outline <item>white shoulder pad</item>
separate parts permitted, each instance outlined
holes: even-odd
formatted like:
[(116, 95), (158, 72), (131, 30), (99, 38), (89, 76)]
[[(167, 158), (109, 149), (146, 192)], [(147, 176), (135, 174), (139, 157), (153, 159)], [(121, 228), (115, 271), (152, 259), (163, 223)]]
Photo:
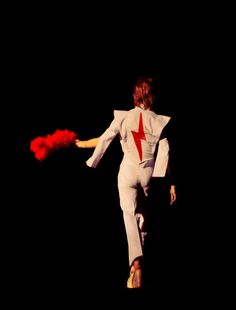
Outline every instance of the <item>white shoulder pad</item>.
[(116, 118), (121, 119), (125, 117), (128, 112), (129, 111), (121, 110), (114, 110), (113, 114), (114, 112), (114, 118)]
[(157, 115), (158, 119), (163, 127), (164, 128), (171, 118), (171, 117), (163, 115), (158, 115), (158, 117)]

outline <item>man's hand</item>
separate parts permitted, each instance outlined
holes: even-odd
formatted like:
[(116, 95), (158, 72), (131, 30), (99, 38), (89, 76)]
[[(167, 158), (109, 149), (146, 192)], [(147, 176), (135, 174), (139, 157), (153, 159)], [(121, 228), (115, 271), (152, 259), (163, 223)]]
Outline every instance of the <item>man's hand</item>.
[(79, 148), (80, 147), (79, 142), (80, 144), (80, 140), (79, 139), (75, 139), (75, 145)]
[(175, 185), (171, 185), (170, 190), (170, 204), (173, 205), (176, 200), (176, 192)]
[(75, 140), (75, 145), (79, 148), (95, 148), (98, 143), (99, 139), (99, 137), (95, 137), (97, 138), (93, 138), (88, 140), (84, 140), (82, 141), (78, 139)]

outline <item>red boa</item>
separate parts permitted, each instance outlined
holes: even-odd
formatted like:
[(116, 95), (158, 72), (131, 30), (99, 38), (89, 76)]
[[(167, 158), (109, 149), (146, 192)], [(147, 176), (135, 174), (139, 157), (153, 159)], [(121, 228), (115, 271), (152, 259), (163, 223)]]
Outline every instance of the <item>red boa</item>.
[(43, 137), (37, 137), (31, 141), (30, 147), (30, 151), (34, 152), (34, 154), (35, 158), (41, 161), (43, 160), (53, 151), (61, 148), (68, 147), (75, 141), (77, 134), (74, 132), (70, 131), (66, 129), (65, 130), (61, 130), (57, 129), (53, 134), (48, 134), (47, 136)]

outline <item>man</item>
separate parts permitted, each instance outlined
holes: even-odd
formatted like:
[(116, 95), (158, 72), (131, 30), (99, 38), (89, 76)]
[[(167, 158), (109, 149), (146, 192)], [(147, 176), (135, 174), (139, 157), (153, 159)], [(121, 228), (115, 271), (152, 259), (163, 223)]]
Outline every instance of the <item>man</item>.
[[(169, 144), (167, 138), (161, 138), (162, 131), (169, 121), (171, 117), (156, 114), (152, 109), (155, 100), (155, 96), (153, 90), (153, 79), (148, 77), (140, 77), (136, 82), (133, 90), (134, 108), (128, 111), (114, 111), (114, 118), (110, 125), (100, 137), (84, 141), (76, 140), (76, 145), (80, 148), (95, 148), (93, 154), (86, 162), (89, 167), (95, 168), (98, 164), (106, 150), (114, 138), (119, 134), (122, 150), (124, 154), (119, 170), (118, 177), (118, 187), (121, 209), (122, 209), (128, 244), (128, 249), (130, 270), (130, 274), (127, 283), (127, 288), (140, 288), (142, 285), (142, 264), (144, 237), (146, 233), (144, 230), (144, 215), (138, 211), (138, 194), (140, 190), (147, 196), (152, 177), (165, 177), (169, 159)], [(170, 203), (173, 204), (176, 199), (175, 185), (171, 184), (170, 189)], [(155, 157), (157, 146), (158, 148), (157, 156)]]

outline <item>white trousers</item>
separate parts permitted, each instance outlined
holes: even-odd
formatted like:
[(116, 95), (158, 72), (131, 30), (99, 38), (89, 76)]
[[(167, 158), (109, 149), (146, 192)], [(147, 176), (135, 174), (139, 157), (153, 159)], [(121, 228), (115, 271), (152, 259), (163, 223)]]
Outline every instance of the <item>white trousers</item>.
[(135, 258), (143, 256), (143, 243), (144, 241), (143, 237), (145, 233), (142, 229), (144, 225), (145, 220), (143, 214), (137, 213), (137, 207), (138, 190), (143, 190), (144, 195), (147, 196), (148, 194), (149, 184), (152, 176), (154, 164), (154, 160), (150, 160), (144, 164), (139, 165), (124, 158), (120, 166), (118, 177), (118, 186), (120, 202), (121, 209), (122, 209), (128, 244), (129, 264), (131, 266)]

